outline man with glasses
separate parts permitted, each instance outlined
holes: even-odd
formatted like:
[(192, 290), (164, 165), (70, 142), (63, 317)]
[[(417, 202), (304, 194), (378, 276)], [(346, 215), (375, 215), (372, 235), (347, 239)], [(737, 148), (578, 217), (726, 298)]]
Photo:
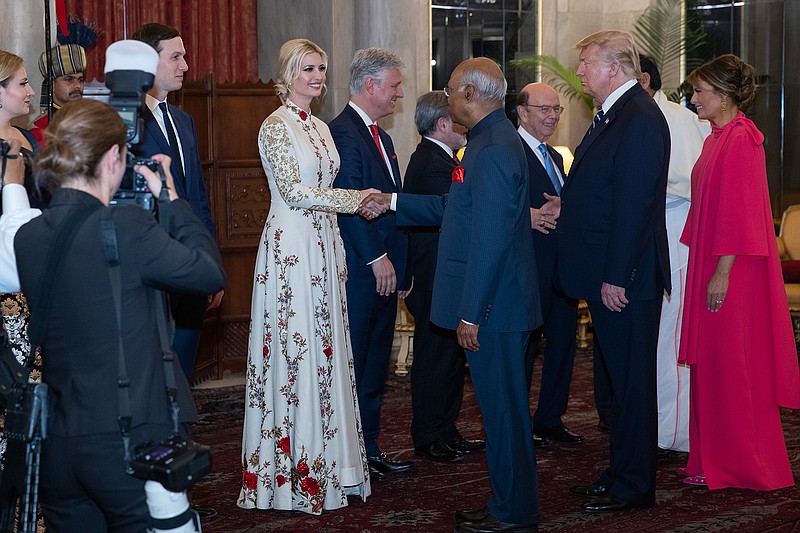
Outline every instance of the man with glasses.
[(560, 213), (560, 194), (566, 175), (562, 157), (546, 142), (554, 133), (563, 110), (557, 92), (545, 83), (530, 83), (518, 94), (517, 109), (520, 122), (518, 133), (522, 139), (529, 168), (532, 236), (534, 245), (544, 324), (532, 334), (526, 354), (526, 377), (530, 386), (538, 344), (543, 334), (546, 339), (542, 367), (542, 379), (537, 407), (532, 419), (535, 446), (546, 446), (550, 440), (572, 445), (582, 443), (584, 438), (566, 429), (561, 418), (567, 408), (576, 344), (577, 300), (566, 295), (554, 283), (557, 265), (557, 220)]

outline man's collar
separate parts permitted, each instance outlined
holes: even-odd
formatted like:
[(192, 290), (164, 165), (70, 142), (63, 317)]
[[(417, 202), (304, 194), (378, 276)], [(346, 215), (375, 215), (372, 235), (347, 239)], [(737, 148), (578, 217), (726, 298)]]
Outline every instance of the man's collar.
[[(163, 103), (152, 96), (148, 93), (147, 95), (146, 93), (146, 104), (149, 109), (154, 113), (159, 104)], [(163, 101), (166, 102), (166, 99)]]
[(369, 126), (376, 123), (367, 115), (367, 113), (351, 100), (348, 103), (357, 113), (367, 126)]
[(451, 148), (441, 141), (432, 137), (428, 136), (423, 136), (423, 138), (432, 142), (443, 149), (450, 157), (453, 157), (453, 151)]
[(521, 126), (519, 126), (518, 130), (519, 134), (531, 148), (536, 148), (545, 141), (539, 140)]
[(602, 105), (602, 109), (604, 113), (607, 113), (620, 97), (632, 87), (638, 83), (638, 80), (632, 79), (627, 81), (622, 85), (612, 92), (605, 100)]

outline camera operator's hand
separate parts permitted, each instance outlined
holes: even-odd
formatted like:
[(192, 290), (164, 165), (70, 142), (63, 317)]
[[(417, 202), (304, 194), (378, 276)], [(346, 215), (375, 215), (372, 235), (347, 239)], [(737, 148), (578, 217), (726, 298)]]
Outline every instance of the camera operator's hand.
[[(171, 160), (169, 156), (162, 154), (152, 155), (152, 159), (159, 162), (166, 178), (166, 182), (169, 192), (170, 201), (178, 199), (178, 195), (175, 189), (173, 179), (170, 168)], [(138, 165), (133, 169), (143, 176), (147, 182), (148, 186), (153, 194), (156, 198), (160, 195), (162, 187), (161, 177), (144, 165)]]
[(5, 174), (3, 177), (3, 185), (14, 184), (24, 185), (24, 159), (20, 152), (21, 142), (16, 139), (8, 141), (9, 147), (8, 157), (5, 157)]

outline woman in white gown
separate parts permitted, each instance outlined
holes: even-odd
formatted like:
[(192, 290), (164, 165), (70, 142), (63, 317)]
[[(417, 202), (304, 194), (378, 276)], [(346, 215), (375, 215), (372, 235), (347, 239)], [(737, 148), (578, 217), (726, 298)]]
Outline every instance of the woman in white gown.
[(270, 185), (271, 203), (258, 251), (251, 308), (242, 457), (243, 479), (238, 504), (242, 508), (297, 510), (315, 514), (347, 505), (347, 495), (357, 495), (366, 500), (371, 488), (356, 393), (347, 313), (345, 252), (337, 224), (336, 212), (355, 213), (368, 192), (330, 188), (339, 168), (340, 159), (326, 124), (311, 115), (311, 102), (324, 91), (327, 56), (316, 44), (302, 38), (285, 42), (279, 53), (279, 76), (276, 88), (284, 104), (263, 122), (258, 139), (262, 163)]

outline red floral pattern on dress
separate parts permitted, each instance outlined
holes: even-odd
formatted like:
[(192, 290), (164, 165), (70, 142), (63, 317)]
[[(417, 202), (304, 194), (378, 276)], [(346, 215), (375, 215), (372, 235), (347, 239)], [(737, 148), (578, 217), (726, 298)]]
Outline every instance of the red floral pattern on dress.
[(245, 471), (243, 477), (243, 486), (249, 490), (255, 490), (257, 486), (258, 478), (257, 474), (249, 471)]

